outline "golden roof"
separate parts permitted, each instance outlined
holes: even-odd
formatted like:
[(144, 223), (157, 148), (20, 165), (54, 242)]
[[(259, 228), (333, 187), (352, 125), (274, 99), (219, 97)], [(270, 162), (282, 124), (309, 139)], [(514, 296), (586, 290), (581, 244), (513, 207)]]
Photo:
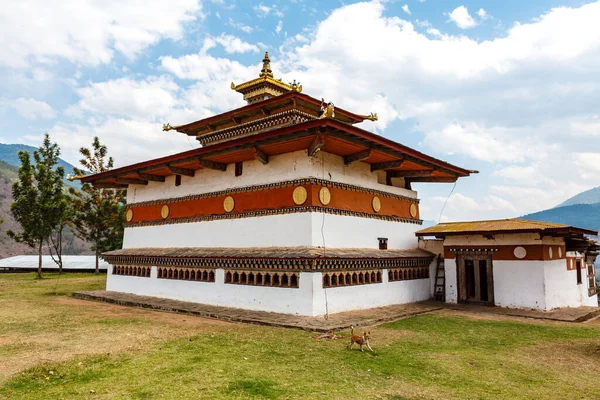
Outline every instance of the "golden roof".
[[(278, 94), (283, 94), (289, 92), (302, 92), (302, 86), (294, 81), (293, 83), (287, 84), (275, 78), (271, 69), (269, 56), (267, 51), (263, 60), (263, 68), (262, 68), (258, 78), (236, 85), (232, 81), (231, 88), (239, 93), (243, 93), (246, 100), (267, 94), (271, 97)], [(269, 85), (273, 86), (282, 93), (274, 93), (268, 90)]]
[(534, 232), (553, 231), (564, 230), (569, 231), (573, 230), (588, 234), (594, 234), (594, 231), (580, 228), (572, 227), (568, 225), (537, 221), (526, 220), (517, 218), (511, 219), (474, 221), (440, 223), (436, 225), (416, 232), (416, 236), (440, 236), (466, 234), (506, 233)]

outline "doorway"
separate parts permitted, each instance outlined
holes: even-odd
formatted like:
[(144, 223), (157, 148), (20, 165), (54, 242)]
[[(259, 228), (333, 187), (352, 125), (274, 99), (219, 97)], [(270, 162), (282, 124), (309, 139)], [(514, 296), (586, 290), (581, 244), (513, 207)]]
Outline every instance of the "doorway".
[(457, 269), (458, 301), (462, 303), (469, 303), (490, 305), (494, 305), (493, 276), (493, 266), (491, 252), (479, 251), (475, 252), (461, 252), (456, 254)]

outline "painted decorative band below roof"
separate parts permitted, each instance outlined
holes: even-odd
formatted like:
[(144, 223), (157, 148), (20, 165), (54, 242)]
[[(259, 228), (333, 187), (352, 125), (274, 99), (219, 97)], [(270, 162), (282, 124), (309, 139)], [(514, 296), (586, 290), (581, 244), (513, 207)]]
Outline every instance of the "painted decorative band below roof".
[(305, 112), (293, 109), (277, 113), (269, 116), (215, 131), (209, 133), (199, 134), (197, 138), (202, 145), (207, 145), (214, 144), (230, 140), (234, 138), (238, 138), (253, 135), (286, 126), (300, 123), (316, 119), (316, 117)]
[(420, 224), (418, 202), (394, 196), (379, 196), (362, 189), (358, 191), (334, 185), (325, 186), (315, 183), (294, 184), (294, 181), (286, 184), (261, 190), (248, 190), (235, 193), (187, 199), (182, 201), (166, 201), (128, 207), (126, 214), (127, 227), (181, 223), (220, 219), (230, 219), (302, 212), (322, 212), (343, 215), (382, 219)]
[(276, 188), (308, 184), (324, 186), (330, 188), (337, 188), (364, 193), (410, 201), (419, 204), (419, 199), (380, 190), (368, 188), (350, 184), (337, 182), (316, 178), (304, 178), (257, 185), (252, 185), (205, 193), (185, 196), (140, 202), (128, 203), (126, 207), (131, 208), (140, 206), (161, 204), (179, 202), (183, 201), (222, 196), (227, 195), (232, 195), (237, 193), (261, 191)]
[(566, 249), (565, 245), (548, 245), (544, 244), (524, 245), (516, 245), (492, 245), (488, 247), (484, 246), (444, 246), (444, 258), (449, 259), (454, 259), (458, 255), (464, 255), (468, 256), (479, 255), (491, 255), (493, 260), (501, 261), (550, 261), (564, 259), (566, 258)]

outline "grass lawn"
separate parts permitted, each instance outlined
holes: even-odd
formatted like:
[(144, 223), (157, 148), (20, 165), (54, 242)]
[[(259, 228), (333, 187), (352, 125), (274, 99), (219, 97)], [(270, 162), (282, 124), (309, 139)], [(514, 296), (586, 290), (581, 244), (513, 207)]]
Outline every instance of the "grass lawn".
[(103, 289), (105, 277), (81, 274), (45, 275), (48, 279), (36, 281), (33, 274), (0, 274), (0, 399), (378, 399), (521, 399), (575, 399), (600, 397), (597, 380), (600, 376), (600, 323), (570, 324), (546, 322), (525, 322), (507, 318), (495, 319), (449, 311), (418, 316), (372, 328), (372, 345), (376, 353), (345, 350), (346, 340), (315, 341), (310, 333), (296, 330), (239, 324), (72, 299), (68, 296), (75, 290)]

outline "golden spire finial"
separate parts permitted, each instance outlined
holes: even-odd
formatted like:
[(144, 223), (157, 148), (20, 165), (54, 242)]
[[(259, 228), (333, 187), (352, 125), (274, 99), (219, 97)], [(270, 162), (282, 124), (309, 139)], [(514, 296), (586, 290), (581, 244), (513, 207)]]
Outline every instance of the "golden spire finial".
[(265, 56), (263, 60), (263, 67), (259, 76), (262, 77), (266, 76), (269, 77), (273, 78), (273, 74), (270, 65), (270, 61), (268, 53), (266, 50), (265, 55)]

